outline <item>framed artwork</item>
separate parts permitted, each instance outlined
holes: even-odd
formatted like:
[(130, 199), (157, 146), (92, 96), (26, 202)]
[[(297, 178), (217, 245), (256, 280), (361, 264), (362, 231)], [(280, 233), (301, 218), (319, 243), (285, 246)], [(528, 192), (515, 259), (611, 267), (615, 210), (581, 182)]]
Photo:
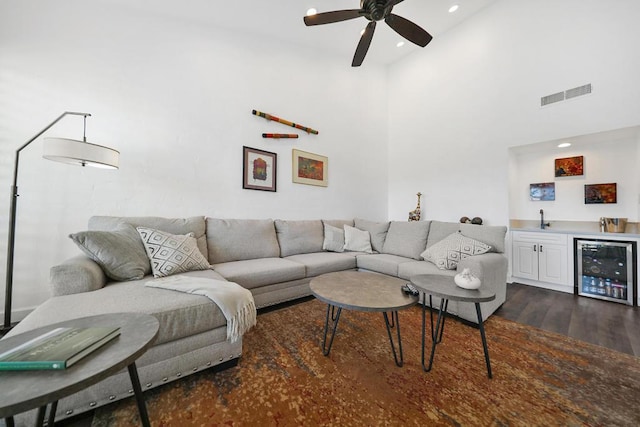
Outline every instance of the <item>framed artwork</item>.
[(593, 184), (584, 186), (585, 192), (584, 199), (586, 204), (604, 204), (617, 203), (617, 183), (607, 183), (605, 184)]
[(292, 152), (292, 179), (294, 183), (297, 183), (328, 187), (328, 157), (293, 149)]
[(555, 182), (548, 182), (546, 183), (540, 183), (530, 184), (530, 200), (535, 201), (555, 201)]
[(577, 156), (565, 158), (555, 159), (555, 177), (575, 176), (584, 175), (583, 162), (583, 156)]
[(243, 149), (243, 189), (249, 189), (276, 192), (277, 162), (277, 154), (257, 149), (244, 146)]

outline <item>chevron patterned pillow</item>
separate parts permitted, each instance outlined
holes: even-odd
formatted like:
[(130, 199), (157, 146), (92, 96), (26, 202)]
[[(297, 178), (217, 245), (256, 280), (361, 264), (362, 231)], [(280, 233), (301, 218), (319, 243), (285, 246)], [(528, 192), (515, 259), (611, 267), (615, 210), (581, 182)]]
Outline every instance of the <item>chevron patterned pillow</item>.
[(140, 235), (150, 262), (153, 275), (157, 278), (171, 275), (183, 272), (209, 269), (210, 265), (197, 247), (197, 241), (193, 236), (193, 232), (186, 235), (174, 235), (169, 233), (154, 229), (142, 227), (137, 227), (137, 230)]

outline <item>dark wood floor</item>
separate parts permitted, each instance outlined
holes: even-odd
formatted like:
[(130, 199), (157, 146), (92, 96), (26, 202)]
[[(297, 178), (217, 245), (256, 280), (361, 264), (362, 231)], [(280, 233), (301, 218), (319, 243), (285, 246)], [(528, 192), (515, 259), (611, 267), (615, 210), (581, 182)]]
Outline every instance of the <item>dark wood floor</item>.
[(635, 356), (640, 356), (640, 308), (565, 293), (514, 283), (507, 285), (507, 300), (495, 314), (507, 319), (557, 333)]

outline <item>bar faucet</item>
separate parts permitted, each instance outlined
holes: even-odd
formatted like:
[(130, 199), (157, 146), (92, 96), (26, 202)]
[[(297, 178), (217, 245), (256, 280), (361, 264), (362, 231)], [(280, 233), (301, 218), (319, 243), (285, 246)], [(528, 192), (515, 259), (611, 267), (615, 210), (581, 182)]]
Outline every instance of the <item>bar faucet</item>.
[(539, 209), (541, 210), (539, 212), (541, 217), (540, 221), (540, 227), (543, 231), (545, 228), (546, 227), (550, 227), (550, 223), (544, 223), (544, 214), (543, 209)]

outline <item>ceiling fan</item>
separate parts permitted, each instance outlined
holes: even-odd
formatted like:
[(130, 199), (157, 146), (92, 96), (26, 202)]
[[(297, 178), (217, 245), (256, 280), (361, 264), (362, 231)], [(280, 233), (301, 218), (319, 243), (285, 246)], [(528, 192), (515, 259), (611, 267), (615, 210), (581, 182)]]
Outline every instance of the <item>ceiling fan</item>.
[(370, 21), (362, 34), (352, 61), (352, 66), (356, 67), (361, 65), (366, 55), (372, 40), (377, 21), (385, 20), (383, 21), (399, 34), (406, 39), (419, 46), (424, 47), (432, 40), (432, 36), (423, 29), (414, 23), (400, 16), (391, 13), (394, 6), (402, 2), (404, 0), (360, 0), (360, 9), (341, 10), (321, 13), (304, 17), (304, 21), (307, 26), (319, 25), (333, 23), (363, 17)]

